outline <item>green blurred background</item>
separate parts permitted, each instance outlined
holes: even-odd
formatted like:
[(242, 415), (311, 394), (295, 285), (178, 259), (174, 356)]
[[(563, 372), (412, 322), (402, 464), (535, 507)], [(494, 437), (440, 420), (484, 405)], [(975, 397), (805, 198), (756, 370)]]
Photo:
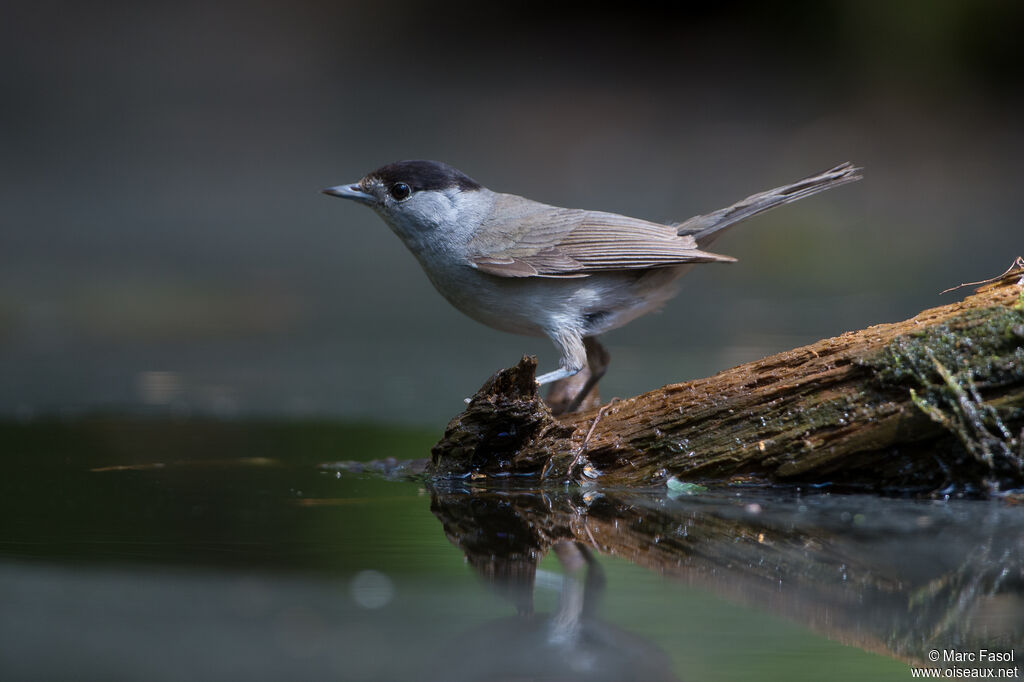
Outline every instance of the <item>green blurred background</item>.
[(533, 352), (549, 370), (558, 357), (547, 341), (507, 336), (464, 318), (437, 295), (405, 248), (370, 211), (319, 195), (321, 187), (354, 181), (382, 163), (409, 157), (447, 160), (490, 187), (561, 205), (609, 210), (661, 221), (681, 220), (850, 159), (865, 168), (865, 180), (756, 219), (715, 245), (741, 263), (697, 268), (669, 308), (605, 337), (614, 359), (603, 395), (627, 395), (714, 371), (844, 330), (897, 319), (956, 298), (939, 290), (998, 274), (1022, 251), (1019, 190), (1024, 144), (1020, 39), (1024, 4), (1008, 1), (630, 3), (608, 12), (583, 3), (245, 2), (8, 2), (0, 25), (0, 377), (0, 417), (108, 411), (187, 414), (321, 416), (438, 425), (493, 371)]

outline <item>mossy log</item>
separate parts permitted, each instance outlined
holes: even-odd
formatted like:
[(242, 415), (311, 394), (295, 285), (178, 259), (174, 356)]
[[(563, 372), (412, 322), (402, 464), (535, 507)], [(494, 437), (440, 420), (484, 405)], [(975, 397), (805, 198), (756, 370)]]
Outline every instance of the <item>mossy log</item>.
[(539, 396), (534, 382), (535, 358), (524, 358), (517, 367), (495, 374), (451, 423), (433, 451), (431, 471), (435, 476), (536, 477), (554, 481), (594, 479), (605, 485), (652, 486), (670, 481), (796, 483), (897, 493), (945, 493), (989, 494), (1024, 487), (1024, 293), (1021, 270), (1015, 270), (959, 302), (927, 310), (906, 321), (869, 327), (729, 369), (708, 378), (673, 385), (590, 410), (554, 417)]

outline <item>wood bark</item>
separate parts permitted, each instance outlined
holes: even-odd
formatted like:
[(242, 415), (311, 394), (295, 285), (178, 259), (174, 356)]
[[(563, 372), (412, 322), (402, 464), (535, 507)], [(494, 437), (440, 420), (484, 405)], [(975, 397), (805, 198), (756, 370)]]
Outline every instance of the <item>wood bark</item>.
[(526, 357), (517, 367), (497, 373), (476, 394), (465, 411), (450, 422), (441, 441), (433, 449), (431, 471), (435, 476), (532, 477), (554, 481), (574, 480), (633, 486), (674, 485), (682, 481), (808, 484), (899, 493), (936, 493), (991, 494), (1024, 487), (1024, 279), (1019, 269), (986, 286), (964, 300), (924, 311), (908, 320), (847, 333), (726, 370), (708, 378), (668, 385), (649, 393), (555, 418), (539, 396), (534, 383), (535, 359)]

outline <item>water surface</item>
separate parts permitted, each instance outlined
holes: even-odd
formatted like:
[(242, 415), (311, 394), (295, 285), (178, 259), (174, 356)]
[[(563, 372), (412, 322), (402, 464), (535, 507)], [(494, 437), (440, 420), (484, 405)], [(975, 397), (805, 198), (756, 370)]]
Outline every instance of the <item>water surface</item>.
[(6, 472), (0, 484), (0, 665), (4, 679), (232, 679), (453, 680), (498, 679), (902, 680), (935, 649), (1008, 651), (1019, 661), (1024, 633), (1024, 509), (993, 502), (891, 500), (805, 491), (734, 488), (682, 496), (668, 490), (630, 491), (587, 488), (488, 487), (472, 481), (427, 482), (399, 466), (390, 476), (341, 470), (336, 461), (423, 458), (435, 433), (326, 423), (92, 418), (2, 425), (0, 435)]

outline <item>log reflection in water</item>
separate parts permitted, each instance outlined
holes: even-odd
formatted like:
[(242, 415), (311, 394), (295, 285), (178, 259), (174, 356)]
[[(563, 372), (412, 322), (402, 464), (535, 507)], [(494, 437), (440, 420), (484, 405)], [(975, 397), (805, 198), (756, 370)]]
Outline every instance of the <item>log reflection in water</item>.
[(928, 502), (882, 499), (869, 496), (799, 496), (795, 494), (710, 494), (673, 500), (660, 495), (587, 491), (571, 492), (451, 489), (434, 489), (432, 507), (450, 539), (491, 586), (512, 600), (521, 614), (531, 613), (533, 586), (538, 562), (550, 548), (570, 542), (615, 556), (749, 606), (767, 609), (840, 642), (912, 662), (925, 662), (930, 649), (1010, 650), (1024, 641), (1024, 509), (983, 502)]

